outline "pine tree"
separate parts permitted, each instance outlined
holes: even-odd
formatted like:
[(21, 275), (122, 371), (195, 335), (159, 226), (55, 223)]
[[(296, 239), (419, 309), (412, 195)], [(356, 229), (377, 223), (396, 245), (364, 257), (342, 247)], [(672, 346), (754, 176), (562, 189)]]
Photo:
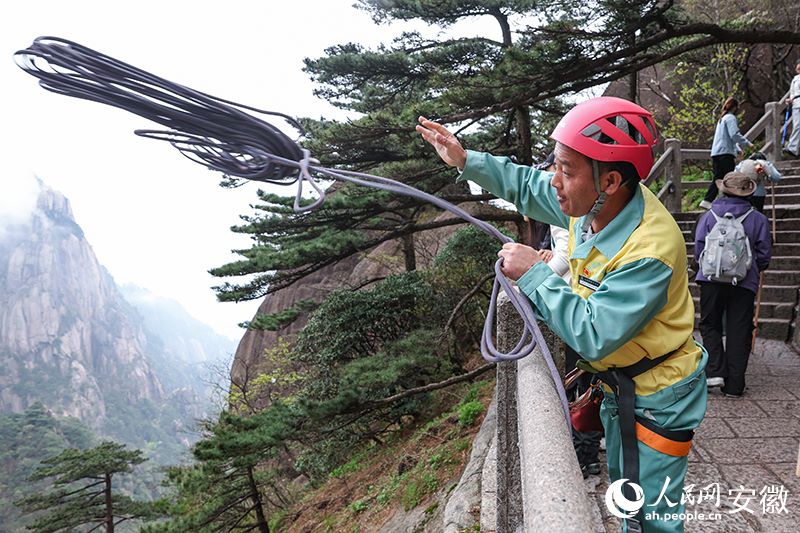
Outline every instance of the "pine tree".
[[(305, 119), (305, 146), (326, 165), (369, 172), (399, 180), (454, 202), (480, 202), (492, 197), (470, 194), (463, 184), (454, 185), (454, 173), (444, 167), (413, 131), (418, 116), (425, 115), (450, 125), (468, 148), (509, 156), (524, 165), (543, 158), (551, 146), (549, 134), (567, 106), (559, 97), (636, 74), (639, 70), (696, 49), (729, 42), (767, 42), (800, 43), (800, 33), (773, 29), (774, 23), (760, 19), (730, 19), (711, 24), (668, 0), (605, 0), (587, 3), (570, 0), (458, 0), (363, 0), (357, 5), (368, 12), (377, 23), (417, 20), (435, 29), (448, 29), (463, 21), (483, 18), (497, 24), (485, 34), (457, 37), (440, 33), (431, 38), (418, 31), (404, 33), (392, 42), (371, 50), (353, 42), (327, 48), (325, 57), (305, 60), (305, 69), (318, 86), (316, 93), (337, 106), (362, 115), (348, 122)], [(462, 222), (455, 217), (433, 223), (433, 209), (415, 200), (348, 186), (338, 187), (321, 210), (299, 215), (291, 212), (292, 199), (262, 192), (256, 215), (243, 217), (244, 223), (232, 230), (252, 236), (252, 248), (237, 251), (243, 259), (212, 270), (219, 277), (249, 276), (243, 283), (224, 283), (216, 288), (221, 300), (255, 299), (285, 287), (311, 273), (389, 240), (398, 239), (403, 245), (406, 270), (415, 270), (414, 234), (429, 228)], [(523, 223), (517, 213), (497, 211), (484, 215), (490, 220)]]
[(176, 467), (169, 470), (167, 483), (176, 489), (175, 499), (169, 509), (170, 521), (150, 525), (142, 531), (148, 533), (164, 533), (251, 530), (270, 533), (268, 519), (271, 512), (289, 505), (285, 491), (276, 480), (280, 471), (273, 462), (282, 452), (293, 434), (295, 415), (283, 403), (276, 402), (250, 418), (225, 411), (216, 422), (208, 425), (206, 436), (194, 446), (193, 453), (197, 463), (189, 467)]
[(140, 450), (126, 450), (124, 445), (106, 441), (89, 450), (69, 449), (42, 461), (43, 465), (30, 476), (30, 481), (49, 480), (53, 486), (42, 493), (28, 496), (17, 502), (25, 513), (37, 513), (36, 520), (27, 528), (38, 533), (69, 531), (81, 526), (92, 526), (88, 531), (104, 528), (107, 533), (113, 533), (117, 524), (134, 519), (149, 519), (157, 516), (156, 507), (150, 503), (137, 501), (113, 490), (112, 482), (115, 475), (132, 473), (133, 467), (147, 460)]

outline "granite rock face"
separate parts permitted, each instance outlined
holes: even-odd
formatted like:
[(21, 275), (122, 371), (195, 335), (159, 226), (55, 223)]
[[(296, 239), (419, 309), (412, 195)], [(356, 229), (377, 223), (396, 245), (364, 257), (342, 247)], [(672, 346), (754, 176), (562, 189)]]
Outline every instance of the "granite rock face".
[(166, 394), (145, 355), (147, 336), (140, 316), (123, 298), (110, 275), (99, 263), (73, 216), (69, 201), (59, 193), (41, 184), (37, 205), (27, 221), (5, 226), (0, 241), (0, 412), (20, 412), (33, 402), (41, 400), (56, 414), (76, 417), (96, 428), (101, 427), (106, 416), (107, 399), (110, 394), (129, 402), (141, 400), (161, 401)]

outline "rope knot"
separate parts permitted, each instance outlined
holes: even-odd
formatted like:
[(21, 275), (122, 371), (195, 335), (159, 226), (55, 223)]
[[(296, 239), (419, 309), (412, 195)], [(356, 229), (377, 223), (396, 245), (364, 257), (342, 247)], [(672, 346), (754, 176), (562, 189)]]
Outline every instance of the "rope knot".
[[(304, 213), (315, 209), (324, 202), (324, 191), (318, 185), (314, 179), (311, 172), (313, 169), (312, 165), (317, 165), (321, 162), (315, 158), (312, 158), (309, 149), (301, 148), (303, 158), (298, 162), (299, 172), (298, 186), (294, 204), (294, 213)], [(304, 207), (300, 206), (300, 201), (303, 190), (303, 182), (308, 182), (311, 186), (319, 195), (318, 199), (311, 205)]]

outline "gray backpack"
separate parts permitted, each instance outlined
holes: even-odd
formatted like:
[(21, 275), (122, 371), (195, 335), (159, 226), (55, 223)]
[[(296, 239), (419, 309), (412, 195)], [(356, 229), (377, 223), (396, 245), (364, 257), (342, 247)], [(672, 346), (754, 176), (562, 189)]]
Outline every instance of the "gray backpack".
[(752, 252), (749, 239), (743, 228), (742, 222), (753, 210), (752, 208), (738, 218), (727, 212), (721, 217), (711, 211), (717, 223), (709, 232), (705, 239), (705, 247), (699, 258), (699, 264), (703, 276), (712, 281), (728, 282), (734, 285), (745, 278), (752, 264)]

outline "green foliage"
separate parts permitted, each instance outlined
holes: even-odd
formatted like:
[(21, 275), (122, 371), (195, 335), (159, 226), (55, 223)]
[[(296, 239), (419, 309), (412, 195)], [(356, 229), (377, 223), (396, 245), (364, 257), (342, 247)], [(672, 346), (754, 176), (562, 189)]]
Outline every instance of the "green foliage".
[(48, 479), (51, 486), (48, 490), (31, 494), (17, 501), (25, 514), (36, 513), (36, 520), (27, 528), (40, 533), (74, 529), (83, 525), (110, 526), (108, 520), (115, 522), (133, 519), (153, 519), (159, 515), (158, 507), (150, 503), (138, 501), (119, 493), (112, 485), (113, 477), (118, 474), (130, 474), (135, 466), (146, 460), (140, 450), (126, 450), (124, 445), (105, 440), (99, 446), (86, 450), (69, 448), (54, 456), (45, 459), (29, 478), (32, 482)]
[(744, 82), (745, 72), (742, 67), (747, 55), (743, 46), (734, 44), (724, 44), (688, 55), (677, 61), (669, 77), (676, 86), (676, 101), (669, 106), (670, 122), (662, 129), (662, 135), (681, 139), (687, 147), (703, 147), (710, 146), (716, 124), (720, 117), (721, 107), (725, 99), (730, 96), (737, 96), (736, 92)]
[(273, 314), (257, 314), (255, 318), (251, 321), (247, 321), (239, 325), (248, 329), (257, 330), (276, 331), (287, 326), (293, 322), (303, 313), (313, 310), (318, 305), (312, 300), (304, 299), (298, 301), (292, 306)]
[(434, 474), (427, 472), (423, 472), (419, 478), (411, 480), (406, 486), (401, 501), (405, 510), (409, 510), (418, 506), (426, 495), (434, 493), (438, 487), (438, 481)]
[(228, 404), (232, 410), (255, 412), (260, 405), (269, 404), (279, 400), (287, 404), (291, 404), (296, 400), (297, 390), (301, 388), (305, 379), (305, 375), (295, 362), (290, 360), (291, 349), (289, 343), (283, 338), (279, 336), (271, 347), (265, 348), (262, 359), (258, 363), (257, 367), (265, 370), (243, 384), (237, 384), (230, 389), (228, 396)]
[[(433, 277), (439, 280), (448, 280), (448, 285), (455, 287), (469, 288), (486, 274), (492, 272), (497, 258), (497, 253), (502, 245), (497, 239), (470, 225), (455, 232), (447, 241), (435, 258), (432, 264)], [(511, 236), (504, 228), (499, 228), (502, 233)]]
[(378, 352), (388, 343), (423, 325), (430, 314), (436, 312), (432, 288), (417, 271), (399, 275), (391, 276), (370, 290), (359, 291), (335, 290), (314, 313), (300, 335), (295, 352), (298, 360), (325, 368), (330, 367)]
[(472, 402), (476, 401), (479, 397), (480, 389), (486, 387), (487, 383), (486, 381), (479, 381), (472, 384), (465, 395), (460, 404), (461, 405)]
[(357, 471), (362, 465), (361, 464), (362, 457), (357, 456), (352, 459), (348, 462), (336, 468), (330, 473), (330, 477), (334, 478), (338, 478), (342, 477), (347, 474)]
[(408, 476), (408, 473), (396, 474), (391, 477), (388, 484), (381, 487), (376, 497), (376, 501), (381, 505), (385, 505), (393, 499), (398, 489)]
[[(276, 468), (263, 468), (279, 457), (296, 428), (294, 424), (295, 418), (291, 407), (276, 401), (266, 409), (250, 417), (243, 417), (227, 412), (222, 413), (217, 422), (208, 426), (206, 437), (195, 445), (193, 452), (197, 462), (193, 466), (170, 468), (166, 483), (176, 491), (168, 506), (170, 520), (148, 527), (146, 533), (168, 533), (184, 531), (213, 531), (233, 529), (237, 527), (266, 528), (268, 514), (279, 511), (289, 501), (286, 491), (277, 480), (282, 471)], [(272, 499), (265, 499), (268, 493)]]
[(471, 401), (459, 406), (459, 414), (458, 419), (460, 424), (465, 427), (473, 425), (478, 416), (483, 412), (483, 405), (477, 401)]
[(95, 438), (92, 432), (76, 419), (68, 418), (56, 418), (49, 413), (42, 403), (37, 402), (28, 407), (23, 413), (18, 414), (0, 415), (0, 470), (3, 474), (0, 480), (0, 531), (18, 531), (23, 529), (20, 511), (12, 502), (19, 500), (28, 493), (44, 490), (45, 482), (32, 482), (28, 480), (42, 460), (55, 455), (67, 448), (89, 448), (93, 443)]
[(326, 377), (320, 376), (313, 387), (308, 387), (298, 405), (316, 435), (322, 434), (325, 438), (311, 442), (294, 465), (313, 480), (320, 480), (338, 465), (360, 443), (368, 439), (377, 439), (393, 425), (401, 426), (408, 417), (417, 418), (433, 407), (424, 393), (378, 407), (374, 403), (400, 392), (443, 379), (451, 375), (455, 369), (437, 350), (434, 333), (427, 330), (417, 330), (401, 339), (387, 344), (382, 351), (331, 368), (326, 366), (329, 372)]
[(348, 506), (351, 511), (356, 514), (360, 513), (368, 509), (369, 506), (368, 503), (362, 500), (358, 500), (353, 502)]

